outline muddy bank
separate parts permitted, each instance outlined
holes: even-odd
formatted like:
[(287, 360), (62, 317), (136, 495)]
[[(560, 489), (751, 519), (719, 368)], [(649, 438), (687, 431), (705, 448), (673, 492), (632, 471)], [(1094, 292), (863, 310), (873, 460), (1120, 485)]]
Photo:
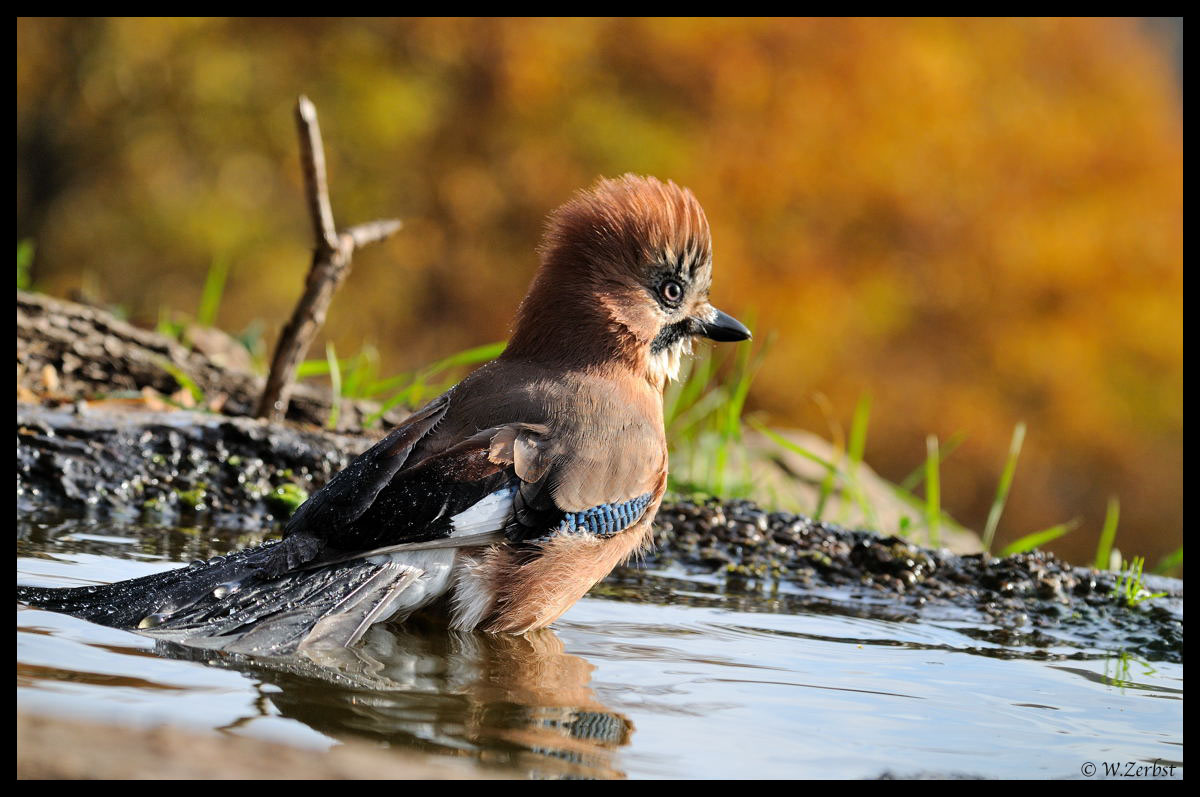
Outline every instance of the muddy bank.
[[(720, 576), (725, 586), (719, 604), (755, 612), (755, 599), (739, 603), (736, 594), (768, 599), (785, 611), (822, 610), (903, 621), (950, 622), (974, 627), (959, 629), (985, 642), (1023, 648), (1018, 655), (1030, 656), (1031, 650), (1064, 646), (1122, 651), (1150, 659), (1183, 662), (1183, 581), (1145, 575), (1147, 589), (1168, 595), (1131, 608), (1111, 595), (1117, 574), (1074, 566), (1047, 552), (1039, 551), (999, 558), (983, 554), (961, 555), (920, 546), (898, 537), (846, 529), (789, 513), (768, 512), (747, 501), (711, 502), (703, 504), (684, 502), (664, 506), (657, 517), (656, 549), (648, 554), (641, 569)], [(609, 580), (615, 584), (639, 579), (639, 572), (626, 567)], [(988, 655), (1008, 656), (1004, 649), (979, 650)]]
[[(1183, 639), (1182, 581), (1147, 577), (1148, 587), (1171, 595), (1130, 608), (1111, 596), (1115, 575), (1073, 566), (1045, 552), (998, 558), (922, 548), (900, 538), (850, 530), (787, 513), (769, 512), (745, 501), (697, 503), (666, 503), (658, 515), (655, 547), (637, 567), (621, 568), (596, 591), (620, 598), (622, 587), (636, 584), (638, 595), (676, 576), (710, 581), (712, 598), (694, 589), (695, 600), (754, 611), (827, 610), (900, 620), (942, 621), (971, 624), (982, 641), (1030, 650), (1064, 645), (1126, 652), (1148, 659), (1182, 661)], [(69, 514), (163, 526), (210, 526), (261, 533), (277, 530), (294, 508), (373, 441), (373, 437), (337, 434), (208, 413), (132, 411), (109, 402), (54, 407), (17, 403), (17, 490), (20, 527)]]
[(173, 525), (201, 522), (228, 528), (260, 529), (276, 526), (312, 493), (372, 443), (371, 438), (270, 424), (261, 420), (179, 410), (158, 412), (122, 408), (120, 402), (77, 403), (57, 407), (17, 403), (17, 510), (22, 517), (61, 512)]

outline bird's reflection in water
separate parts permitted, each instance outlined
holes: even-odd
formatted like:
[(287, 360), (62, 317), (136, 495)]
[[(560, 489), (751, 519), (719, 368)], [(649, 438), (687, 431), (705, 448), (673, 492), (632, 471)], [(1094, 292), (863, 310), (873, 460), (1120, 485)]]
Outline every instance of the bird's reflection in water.
[(486, 764), (509, 767), (536, 777), (624, 777), (613, 761), (616, 749), (628, 743), (634, 727), (628, 719), (599, 703), (589, 685), (593, 666), (584, 659), (565, 652), (562, 641), (549, 628), (519, 636), (468, 633), (409, 624), (402, 628), (376, 625), (355, 648), (311, 652), (289, 659), (267, 659), (187, 648), (170, 643), (158, 643), (161, 654), (237, 670), (259, 680), (266, 700), (259, 700), (260, 716), (271, 713), (267, 701), (283, 716), (298, 720), (333, 738), (357, 736), (400, 747), (461, 756), (474, 756)]

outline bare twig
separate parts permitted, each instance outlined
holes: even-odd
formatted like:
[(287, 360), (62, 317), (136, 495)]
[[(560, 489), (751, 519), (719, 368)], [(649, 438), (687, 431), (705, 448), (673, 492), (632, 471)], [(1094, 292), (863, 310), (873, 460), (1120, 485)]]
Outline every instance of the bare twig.
[(328, 190), (323, 145), (315, 107), (304, 95), (298, 101), (296, 112), (307, 198), (315, 239), (313, 259), (304, 291), (280, 337), (275, 350), (269, 375), (257, 411), (257, 416), (279, 421), (286, 413), (297, 367), (323, 324), (332, 297), (349, 273), (353, 251), (368, 244), (386, 239), (402, 227), (399, 220), (377, 220), (336, 233)]
[(379, 220), (352, 227), (342, 233), (352, 239), (355, 248), (360, 248), (374, 242), (384, 240), (392, 235), (402, 227), (402, 223), (398, 220)]
[(317, 249), (325, 248), (331, 252), (337, 248), (337, 238), (328, 191), (328, 186), (323, 144), (315, 107), (306, 96), (301, 95), (298, 100), (296, 114), (301, 150), (301, 160), (305, 181), (306, 192), (315, 235)]

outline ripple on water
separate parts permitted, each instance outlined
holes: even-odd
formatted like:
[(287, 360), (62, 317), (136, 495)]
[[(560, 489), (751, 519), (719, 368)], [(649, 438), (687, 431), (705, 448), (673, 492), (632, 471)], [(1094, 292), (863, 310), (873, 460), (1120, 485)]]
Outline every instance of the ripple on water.
[[(1182, 666), (1081, 648), (1004, 646), (985, 629), (954, 622), (897, 622), (824, 606), (818, 611), (785, 613), (786, 603), (724, 602), (720, 582), (670, 577), (632, 594), (626, 586), (583, 600), (551, 629), (524, 637), (494, 637), (419, 627), (376, 627), (354, 650), (323, 653), (312, 660), (267, 660), (199, 652), (47, 612), (18, 608), (18, 705), (23, 709), (140, 725), (168, 720), (183, 726), (248, 735), (320, 750), (347, 736), (367, 737), (382, 745), (479, 759), (541, 777), (872, 777), (884, 774), (963, 774), (996, 777), (1075, 777), (1087, 760), (1182, 760)], [(21, 583), (71, 585), (116, 581), (222, 555), (262, 539), (212, 530), (147, 528), (109, 524), (19, 524), (17, 570)]]

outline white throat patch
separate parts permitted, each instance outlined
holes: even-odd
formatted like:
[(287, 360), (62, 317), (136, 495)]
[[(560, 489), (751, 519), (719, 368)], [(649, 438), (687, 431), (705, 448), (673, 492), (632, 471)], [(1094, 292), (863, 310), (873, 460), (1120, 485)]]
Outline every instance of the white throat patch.
[(683, 357), (692, 354), (692, 339), (689, 335), (678, 340), (660, 352), (651, 354), (649, 358), (648, 369), (651, 379), (657, 384), (665, 385), (667, 381), (677, 380)]

